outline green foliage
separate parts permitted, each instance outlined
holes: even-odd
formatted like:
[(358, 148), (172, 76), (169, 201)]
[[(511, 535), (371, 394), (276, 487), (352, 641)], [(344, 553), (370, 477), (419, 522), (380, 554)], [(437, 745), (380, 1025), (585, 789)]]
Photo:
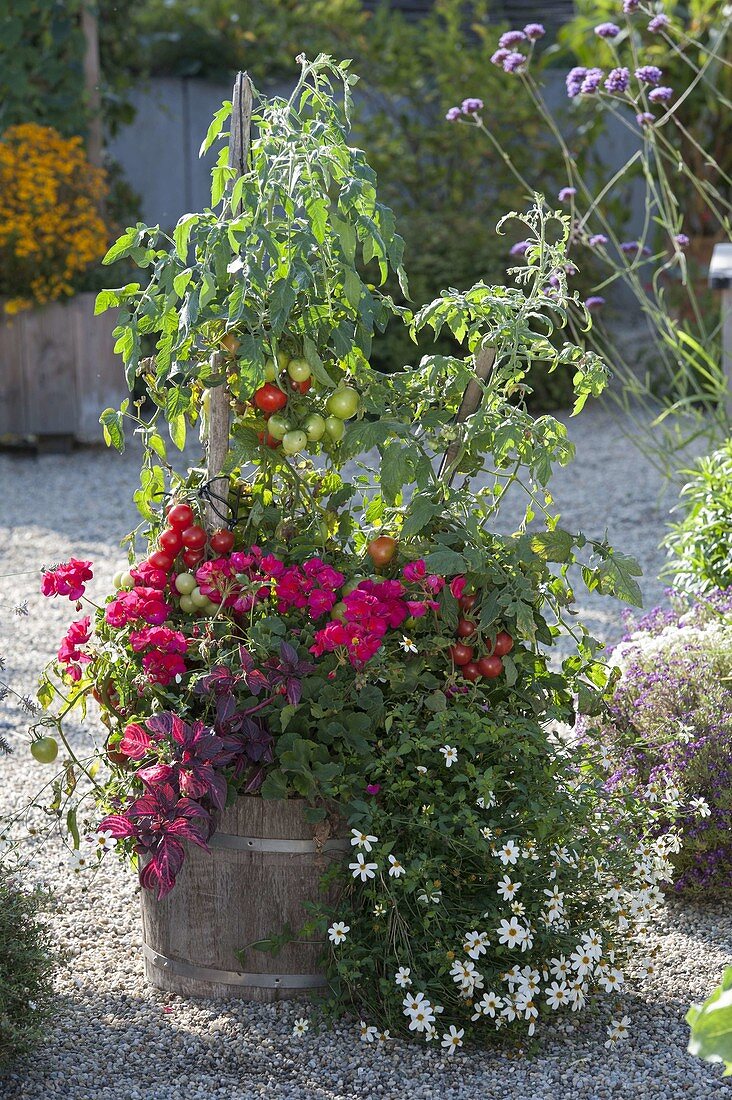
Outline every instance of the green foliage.
[(692, 1005), (685, 1018), (690, 1027), (690, 1037), (688, 1049), (691, 1054), (710, 1062), (724, 1062), (725, 1066), (724, 1076), (732, 1076), (732, 968), (727, 968), (724, 973), (722, 982), (701, 1005)]
[(194, 76), (212, 79), (227, 79), (238, 70), (248, 70), (258, 82), (290, 72), (293, 58), (303, 52), (313, 57), (322, 52), (350, 56), (359, 45), (368, 17), (360, 0), (311, 0), (306, 4), (283, 0), (250, 0), (244, 5), (238, 0), (202, 0), (193, 6), (186, 0), (147, 0), (137, 6), (135, 17), (145, 63), (155, 74)]
[[(26, 122), (36, 122), (51, 126), (66, 136), (84, 133), (88, 124), (83, 67), (85, 44), (80, 22), (82, 0), (8, 0), (0, 17), (0, 128)], [(133, 117), (126, 95), (133, 80), (132, 58), (138, 56), (137, 37), (132, 18), (137, 5), (133, 0), (100, 0), (92, 5), (98, 16), (100, 57), (103, 80), (101, 89), (105, 122), (112, 131)]]
[[(532, 196), (517, 184), (510, 163), (521, 173), (531, 167), (542, 191), (553, 192), (562, 178), (562, 159), (543, 127), (529, 95), (520, 83), (512, 82), (490, 62), (498, 34), (495, 23), (488, 23), (491, 5), (484, 1), (467, 6), (463, 0), (437, 0), (425, 17), (412, 21), (382, 5), (369, 24), (361, 55), (356, 51), (356, 64), (364, 76), (359, 92), (356, 131), (379, 178), (380, 190), (395, 211), (405, 243), (405, 261), (415, 302), (431, 301), (443, 287), (465, 287), (477, 282), (504, 283), (514, 236), (501, 239), (494, 233), (499, 212), (521, 207)], [(446, 122), (445, 114), (455, 103), (480, 94), (505, 138), (505, 156), (486, 157), (467, 127)], [(417, 350), (410, 346), (402, 326), (391, 322), (385, 335), (375, 341), (374, 364), (387, 371), (424, 353), (455, 354), (459, 347), (446, 334), (435, 342), (422, 335)], [(572, 401), (571, 381), (566, 372), (548, 374), (539, 363), (532, 376), (532, 409), (564, 407)]]
[(35, 1045), (42, 1040), (51, 1014), (52, 982), (56, 961), (51, 935), (41, 916), (46, 901), (40, 891), (29, 891), (21, 887), (8, 871), (0, 868), (0, 1070), (6, 1069), (17, 1059), (30, 1053)]
[(681, 499), (675, 510), (683, 513), (683, 518), (673, 526), (664, 541), (669, 557), (665, 572), (675, 589), (696, 594), (702, 594), (717, 588), (726, 588), (732, 585), (732, 556), (729, 551), (732, 544), (732, 441), (727, 441), (722, 447), (699, 460), (693, 468), (683, 472), (689, 479), (681, 491)]

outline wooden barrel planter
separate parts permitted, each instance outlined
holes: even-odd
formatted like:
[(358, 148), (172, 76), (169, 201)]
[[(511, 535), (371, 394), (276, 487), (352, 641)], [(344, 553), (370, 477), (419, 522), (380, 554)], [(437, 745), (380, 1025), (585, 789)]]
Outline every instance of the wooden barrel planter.
[(31, 438), (49, 443), (103, 443), (99, 414), (106, 407), (118, 407), (127, 390), (121, 361), (114, 351), (112, 334), (119, 310), (111, 310), (99, 316), (94, 315), (95, 294), (81, 293), (66, 301), (23, 311), (12, 317), (0, 317), (0, 442)]
[(323, 945), (295, 942), (285, 945), (278, 955), (251, 949), (246, 953), (246, 970), (235, 954), (248, 944), (281, 932), (287, 922), (296, 932), (308, 916), (303, 904), (318, 897), (321, 876), (330, 859), (343, 859), (350, 843), (342, 837), (317, 838), (322, 827), (309, 824), (304, 817), (305, 800), (268, 800), (245, 795), (220, 815), (209, 853), (187, 844), (186, 860), (172, 892), (159, 902), (152, 891), (142, 889), (143, 948), (147, 980), (156, 987), (185, 996), (272, 1002), (327, 985), (318, 963)]

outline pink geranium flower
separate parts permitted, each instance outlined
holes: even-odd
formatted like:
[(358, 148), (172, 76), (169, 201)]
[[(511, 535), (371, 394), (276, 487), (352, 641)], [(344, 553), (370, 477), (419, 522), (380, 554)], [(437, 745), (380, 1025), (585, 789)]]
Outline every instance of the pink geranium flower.
[(44, 596), (66, 595), (72, 601), (78, 600), (83, 594), (85, 590), (85, 583), (93, 578), (91, 562), (70, 558), (68, 562), (59, 565), (53, 569), (44, 571), (41, 584), (41, 591)]

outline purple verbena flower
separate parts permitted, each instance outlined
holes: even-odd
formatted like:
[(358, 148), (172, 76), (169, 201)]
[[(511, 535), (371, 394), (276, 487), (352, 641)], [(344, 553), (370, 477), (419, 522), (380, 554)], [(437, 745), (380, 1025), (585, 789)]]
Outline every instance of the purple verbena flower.
[(503, 68), (506, 73), (520, 72), (525, 65), (526, 61), (525, 55), (517, 51), (515, 52), (510, 52), (503, 62)]
[(681, 248), (686, 248), (690, 243), (690, 239), (688, 235), (682, 232), (676, 235), (674, 239), (677, 245)]
[(588, 239), (588, 244), (593, 247), (602, 245), (606, 245), (608, 242), (608, 238), (603, 234), (594, 234)]
[(597, 92), (604, 75), (603, 70), (599, 68), (594, 67), (587, 70), (580, 89), (581, 94), (593, 94)]
[(548, 285), (554, 290), (558, 290), (561, 286), (561, 282), (559, 276), (556, 274), (551, 274), (548, 279)]
[(594, 27), (595, 34), (599, 37), (606, 39), (612, 39), (618, 36), (620, 29), (615, 23), (609, 22), (604, 22)]
[(508, 254), (513, 257), (521, 257), (525, 256), (532, 242), (525, 240), (521, 240), (513, 245)]
[(655, 121), (655, 117), (652, 113), (648, 112), (643, 112), (636, 115), (636, 120), (639, 125), (642, 126), (652, 125)]
[(625, 14), (631, 14), (638, 10), (640, 0), (624, 0), (623, 6), (623, 10)]
[(670, 24), (670, 18), (665, 14), (661, 13), (652, 18), (648, 24), (647, 28), (650, 32), (655, 33), (660, 32)]
[(649, 101), (653, 103), (666, 103), (672, 98), (674, 93), (672, 88), (663, 86), (652, 89), (649, 93)]
[(635, 70), (635, 77), (641, 82), (645, 84), (656, 85), (660, 83), (663, 74), (661, 69), (653, 65), (642, 66)]
[(464, 114), (472, 114), (483, 109), (484, 105), (482, 100), (478, 98), (467, 98), (462, 102), (461, 109)]
[(493, 54), (490, 59), (493, 64), (498, 66), (502, 66), (504, 61), (509, 55), (511, 51), (507, 49), (498, 49)]
[(635, 240), (633, 241), (622, 242), (620, 246), (621, 251), (626, 254), (636, 254), (640, 252), (645, 255), (650, 255), (650, 249), (646, 246), (641, 245), (639, 241)]
[(578, 269), (573, 263), (569, 262), (564, 265), (564, 270), (567, 277), (572, 277), (578, 273)]
[(557, 197), (560, 202), (567, 202), (577, 194), (577, 188), (570, 186), (562, 188), (559, 192)]
[(573, 98), (580, 94), (582, 83), (587, 73), (587, 69), (583, 67), (574, 67), (568, 74), (566, 78), (566, 87), (568, 97)]
[(510, 49), (515, 46), (526, 40), (526, 34), (520, 30), (510, 30), (501, 35), (499, 42), (499, 47)]
[(614, 94), (619, 94), (624, 92), (629, 88), (630, 76), (628, 68), (624, 67), (619, 67), (611, 70), (606, 79), (604, 86), (607, 91)]
[(455, 106), (450, 108), (447, 112), (445, 116), (446, 120), (451, 122), (455, 121), (461, 117), (462, 112), (460, 107)]
[(598, 295), (592, 295), (587, 298), (584, 303), (587, 310), (591, 312), (602, 308), (605, 304), (605, 298)]
[(526, 38), (531, 41), (534, 41), (544, 36), (546, 32), (544, 26), (539, 23), (529, 23), (523, 28), (523, 32)]

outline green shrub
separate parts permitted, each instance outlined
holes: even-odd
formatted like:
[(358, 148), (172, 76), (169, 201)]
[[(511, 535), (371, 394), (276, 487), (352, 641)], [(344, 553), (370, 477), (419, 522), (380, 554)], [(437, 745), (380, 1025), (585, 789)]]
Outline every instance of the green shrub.
[(726, 588), (732, 585), (732, 440), (728, 440), (722, 447), (699, 460), (693, 468), (684, 472), (690, 478), (682, 490), (680, 508), (684, 513), (683, 519), (674, 525), (664, 541), (669, 553), (669, 562), (664, 573), (670, 577), (674, 588), (691, 593), (703, 594), (717, 588)]
[(52, 977), (56, 963), (50, 932), (42, 921), (41, 914), (44, 904), (43, 891), (26, 889), (6, 870), (0, 869), (0, 1069), (6, 1068), (14, 1060), (28, 1053), (41, 1038), (51, 1013)]

